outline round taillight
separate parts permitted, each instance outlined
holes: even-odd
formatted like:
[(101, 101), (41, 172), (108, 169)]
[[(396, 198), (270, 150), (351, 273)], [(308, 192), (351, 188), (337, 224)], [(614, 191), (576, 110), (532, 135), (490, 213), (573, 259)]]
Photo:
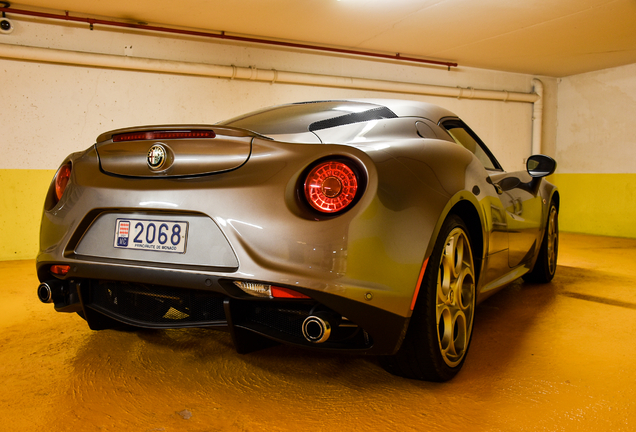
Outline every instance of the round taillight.
[(71, 163), (69, 162), (61, 167), (58, 171), (55, 178), (55, 191), (56, 197), (59, 202), (65, 190), (71, 175)]
[(324, 213), (335, 213), (345, 209), (354, 201), (358, 187), (358, 179), (354, 171), (345, 163), (338, 161), (327, 161), (319, 164), (310, 171), (305, 181), (304, 190), (306, 199), (313, 208)]

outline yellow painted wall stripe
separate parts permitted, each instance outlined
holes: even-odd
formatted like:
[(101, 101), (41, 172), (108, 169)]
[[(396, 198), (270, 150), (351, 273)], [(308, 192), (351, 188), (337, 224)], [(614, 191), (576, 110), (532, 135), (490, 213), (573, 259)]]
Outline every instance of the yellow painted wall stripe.
[[(559, 188), (561, 195), (560, 230), (570, 232), (636, 238), (636, 174), (554, 174), (551, 179)], [(56, 170), (0, 169), (0, 183), (3, 191), (0, 203), (0, 260), (31, 259), (37, 254), (39, 239), (39, 227), (45, 195)]]
[(46, 193), (56, 170), (6, 169), (1, 169), (0, 174), (0, 184), (2, 188), (2, 199), (0, 199), (0, 260), (34, 259), (37, 253), (39, 245), (39, 227)]
[(559, 219), (560, 231), (621, 237), (636, 238), (636, 174), (556, 174), (550, 179), (559, 189), (561, 197), (561, 205)]

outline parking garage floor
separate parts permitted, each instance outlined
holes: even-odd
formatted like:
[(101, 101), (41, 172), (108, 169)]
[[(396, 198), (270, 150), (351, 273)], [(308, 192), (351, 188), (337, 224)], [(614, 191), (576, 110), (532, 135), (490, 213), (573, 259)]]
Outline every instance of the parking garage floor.
[(326, 354), (280, 346), (246, 355), (237, 354), (227, 333), (202, 329), (142, 331), (91, 331), (78, 315), (55, 313), (52, 306), (38, 302), (34, 261), (0, 261), (0, 431), (278, 431), (301, 430), (330, 431), (435, 431), (458, 430), (483, 431), (636, 431), (636, 240), (565, 234), (561, 238), (558, 274), (550, 285), (533, 285), (516, 282), (478, 306), (472, 346), (463, 370), (452, 382), (436, 384), (397, 378), (383, 371), (375, 358)]

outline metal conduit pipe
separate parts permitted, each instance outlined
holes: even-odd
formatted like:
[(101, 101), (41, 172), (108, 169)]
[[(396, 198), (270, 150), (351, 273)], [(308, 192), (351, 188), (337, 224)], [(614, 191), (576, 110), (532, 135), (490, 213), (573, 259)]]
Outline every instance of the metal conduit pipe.
[(267, 82), (378, 91), (398, 93), (513, 102), (534, 103), (541, 98), (535, 93), (528, 93), (473, 89), (370, 79), (282, 71), (267, 69), (172, 61), (63, 50), (5, 44), (0, 44), (0, 58), (48, 63), (151, 72), (248, 80)]
[(92, 31), (95, 24), (124, 28), (164, 33), (184, 35), (227, 40), (250, 43), (327, 52), (379, 58), (410, 62), (445, 66), (449, 68), (459, 66), (454, 62), (440, 61), (404, 56), (399, 53), (395, 54), (387, 54), (342, 48), (314, 45), (305, 43), (280, 41), (255, 37), (232, 35), (228, 34), (224, 31), (216, 32), (211, 32), (156, 26), (149, 25), (145, 23), (134, 23), (83, 17), (71, 16), (67, 10), (64, 15), (10, 8), (10, 3), (0, 1), (5, 6), (0, 8), (3, 14), (8, 13), (42, 18), (76, 22), (89, 24)]
[(543, 111), (543, 83), (537, 78), (533, 79), (534, 91), (537, 94), (538, 98), (533, 105), (532, 130), (532, 154), (541, 154), (542, 150), (542, 133)]

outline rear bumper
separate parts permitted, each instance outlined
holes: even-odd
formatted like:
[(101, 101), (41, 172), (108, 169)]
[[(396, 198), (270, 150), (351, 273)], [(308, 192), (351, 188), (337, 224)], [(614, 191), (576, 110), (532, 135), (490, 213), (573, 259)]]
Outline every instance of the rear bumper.
[[(119, 263), (67, 262), (72, 268), (62, 280), (49, 272), (50, 265), (61, 263), (42, 260), (38, 260), (38, 276), (41, 282), (55, 284), (56, 289), (52, 300), (58, 312), (81, 312), (93, 330), (111, 327), (117, 322), (143, 328), (167, 328), (206, 327), (230, 331), (238, 352), (249, 352), (259, 348), (267, 340), (316, 349), (381, 355), (394, 353), (400, 347), (409, 319), (367, 304), (322, 291), (316, 291), (295, 286), (289, 288), (307, 295), (310, 299), (279, 299), (257, 298), (244, 293), (233, 284), (234, 275), (217, 275), (184, 269), (123, 266)], [(303, 334), (303, 323), (309, 316), (327, 316), (332, 328), (331, 337), (320, 343), (311, 342)], [(112, 268), (117, 265), (116, 279)]]

